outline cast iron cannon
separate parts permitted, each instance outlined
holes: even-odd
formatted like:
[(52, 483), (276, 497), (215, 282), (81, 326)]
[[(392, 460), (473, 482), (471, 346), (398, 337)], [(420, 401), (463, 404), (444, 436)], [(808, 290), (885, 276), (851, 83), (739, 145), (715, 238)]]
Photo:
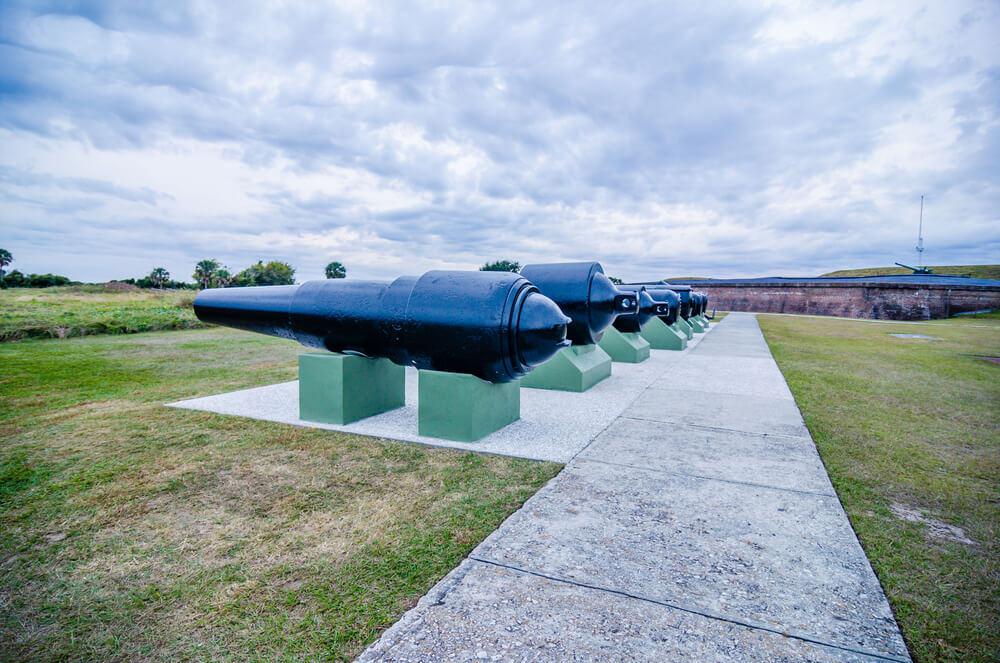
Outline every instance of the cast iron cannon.
[(618, 286), (620, 289), (634, 291), (644, 289), (656, 303), (662, 307), (666, 307), (666, 313), (658, 313), (658, 317), (667, 325), (675, 323), (679, 314), (680, 298), (676, 292), (665, 286), (661, 285), (622, 284)]
[(337, 279), (307, 282), (302, 285), (207, 289), (198, 294), (194, 303), (195, 314), (203, 321), (295, 340), (307, 346), (368, 357), (384, 357), (399, 365), (411, 365), (421, 369), (471, 374), (490, 382), (501, 383), (518, 379), (565, 347), (568, 319), (553, 302), (522, 276), (505, 272), (430, 271), (419, 277), (402, 276), (391, 283)]
[[(668, 283), (664, 281), (656, 281), (654, 282), (642, 282), (626, 284), (632, 286), (640, 286), (666, 288), (676, 293), (680, 299), (679, 308), (679, 314), (682, 319), (686, 320), (692, 316), (698, 314), (694, 312), (694, 304), (691, 287), (686, 285), (676, 285)], [(675, 315), (674, 321), (677, 321)]]
[(599, 342), (605, 329), (617, 319), (644, 317), (642, 323), (649, 318), (652, 301), (647, 294), (644, 303), (636, 292), (620, 290), (604, 275), (602, 266), (596, 262), (560, 263), (526, 265), (519, 273), (538, 287), (542, 294), (552, 299), (571, 320), (567, 332), (567, 338), (575, 345), (590, 345)]
[(655, 300), (643, 285), (641, 290), (635, 292), (638, 298), (638, 309), (635, 315), (618, 316), (612, 324), (618, 331), (626, 333), (638, 333), (653, 318), (669, 314), (669, 304)]
[(699, 299), (699, 307), (698, 314), (707, 317), (708, 297), (706, 293), (698, 292), (697, 295)]

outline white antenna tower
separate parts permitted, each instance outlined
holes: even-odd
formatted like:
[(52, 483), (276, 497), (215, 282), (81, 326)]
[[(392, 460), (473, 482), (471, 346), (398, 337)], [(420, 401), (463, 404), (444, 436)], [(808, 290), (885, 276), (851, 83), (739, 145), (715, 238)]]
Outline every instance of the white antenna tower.
[(923, 267), (922, 256), (924, 250), (922, 232), (922, 222), (923, 204), (924, 196), (921, 194), (920, 205), (920, 217), (918, 233), (918, 241), (915, 248), (918, 254), (918, 267)]

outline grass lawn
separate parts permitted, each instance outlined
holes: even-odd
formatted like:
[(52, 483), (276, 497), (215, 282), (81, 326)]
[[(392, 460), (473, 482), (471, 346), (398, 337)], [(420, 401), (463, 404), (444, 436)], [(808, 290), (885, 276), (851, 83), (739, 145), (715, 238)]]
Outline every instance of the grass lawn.
[(0, 660), (197, 660), (248, 661), (343, 660), (352, 658), (560, 469), (558, 465), (475, 454), (163, 407), (164, 402), (294, 379), (299, 344), (254, 334), (215, 329), (4, 343), (0, 353)]
[[(930, 268), (935, 274), (967, 275), (973, 278), (988, 279), (1000, 279), (1000, 265), (960, 265), (958, 266), (934, 266)], [(896, 266), (890, 267), (866, 268), (834, 271), (821, 276), (871, 276), (913, 274), (912, 270)]]
[[(837, 319), (761, 315), (757, 316), (773, 354), (789, 384), (843, 504), (892, 605), (910, 650), (917, 661), (1000, 661), (1000, 392), (1000, 365), (973, 355), (1000, 356), (1000, 316), (989, 315), (924, 325), (896, 325)], [(894, 338), (891, 333), (928, 335), (939, 340)]]
[(43, 288), (13, 288), (0, 290), (0, 342), (32, 338), (62, 338), (98, 334), (111, 334), (202, 327), (193, 312), (192, 303), (196, 293), (189, 290), (178, 291), (141, 289), (121, 290), (90, 285)]

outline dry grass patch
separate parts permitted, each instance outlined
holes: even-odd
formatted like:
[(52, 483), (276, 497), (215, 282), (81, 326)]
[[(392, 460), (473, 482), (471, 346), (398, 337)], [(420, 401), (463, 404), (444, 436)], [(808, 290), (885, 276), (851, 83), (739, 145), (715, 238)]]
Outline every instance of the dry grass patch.
[(0, 660), (346, 660), (373, 639), (559, 469), (557, 465), (465, 453), (163, 407), (164, 401), (293, 379), (298, 345), (237, 332), (207, 330), (137, 336), (25, 342), (0, 346), (5, 408), (0, 413), (5, 439), (0, 454), (0, 632)]

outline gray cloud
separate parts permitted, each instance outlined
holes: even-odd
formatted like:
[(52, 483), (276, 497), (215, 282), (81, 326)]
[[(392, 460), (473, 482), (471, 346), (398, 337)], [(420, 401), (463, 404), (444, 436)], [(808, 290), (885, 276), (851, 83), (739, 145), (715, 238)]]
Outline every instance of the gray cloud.
[(806, 12), (777, 6), (673, 6), (662, 3), (508, 3), (415, 10), (406, 3), (384, 3), (358, 10), (261, 2), (219, 7), (195, 3), (13, 2), (0, 7), (0, 130), (13, 148), (0, 158), (0, 210), (13, 222), (0, 241), (30, 271), (64, 271), (77, 278), (104, 279), (165, 263), (179, 275), (200, 258), (213, 255), (237, 268), (260, 257), (290, 260), (304, 278), (318, 277), (328, 259), (345, 261), (352, 276), (386, 276), (436, 265), (471, 267), (494, 258), (603, 260), (609, 272), (632, 278), (681, 273), (725, 275), (821, 272), (840, 267), (882, 264), (911, 256), (918, 196), (928, 195), (928, 258), (935, 262), (995, 261), (999, 245), (1000, 59), (991, 43), (1000, 23), (996, 6), (980, 2), (946, 9), (823, 3)]

